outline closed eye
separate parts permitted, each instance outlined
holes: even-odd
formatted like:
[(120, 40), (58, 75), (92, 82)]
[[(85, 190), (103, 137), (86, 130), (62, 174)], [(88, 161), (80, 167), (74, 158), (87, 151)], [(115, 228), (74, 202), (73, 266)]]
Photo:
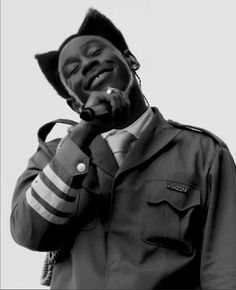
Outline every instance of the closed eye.
[(96, 48), (98, 49), (91, 50), (88, 52), (88, 56), (93, 56), (91, 57), (99, 55), (102, 51), (102, 49), (100, 48)]
[(76, 66), (70, 70), (68, 74), (70, 76), (74, 74), (80, 69), (79, 66)]

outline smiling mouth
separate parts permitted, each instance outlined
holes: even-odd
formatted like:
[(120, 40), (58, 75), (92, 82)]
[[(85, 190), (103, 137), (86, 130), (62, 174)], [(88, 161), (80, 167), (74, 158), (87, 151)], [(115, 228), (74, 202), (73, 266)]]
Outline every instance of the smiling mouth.
[(102, 70), (91, 77), (89, 79), (86, 85), (85, 89), (88, 90), (92, 90), (98, 87), (102, 82), (106, 80), (112, 70), (112, 68), (110, 69)]
[(106, 78), (110, 72), (111, 71), (106, 71), (102, 73), (97, 76), (92, 82), (90, 86), (90, 89), (93, 89), (102, 83)]

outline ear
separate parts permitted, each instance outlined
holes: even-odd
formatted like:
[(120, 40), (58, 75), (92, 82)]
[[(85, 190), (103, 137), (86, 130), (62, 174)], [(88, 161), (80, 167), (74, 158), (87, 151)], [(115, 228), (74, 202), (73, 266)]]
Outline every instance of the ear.
[(134, 71), (138, 70), (140, 68), (140, 64), (136, 58), (131, 52), (131, 51), (127, 49), (127, 51), (126, 49), (123, 53), (123, 55), (127, 62), (131, 70)]

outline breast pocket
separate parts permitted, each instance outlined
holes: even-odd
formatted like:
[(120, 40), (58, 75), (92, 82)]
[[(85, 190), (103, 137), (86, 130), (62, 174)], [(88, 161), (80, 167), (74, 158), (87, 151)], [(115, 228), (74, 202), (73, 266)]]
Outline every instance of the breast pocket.
[(145, 199), (143, 211), (142, 226), (141, 234), (143, 241), (149, 244), (172, 248), (189, 254), (192, 252), (193, 246), (197, 233), (197, 229), (200, 201), (200, 190), (193, 186), (188, 184), (168, 180), (162, 181), (158, 181), (149, 181), (145, 183)]

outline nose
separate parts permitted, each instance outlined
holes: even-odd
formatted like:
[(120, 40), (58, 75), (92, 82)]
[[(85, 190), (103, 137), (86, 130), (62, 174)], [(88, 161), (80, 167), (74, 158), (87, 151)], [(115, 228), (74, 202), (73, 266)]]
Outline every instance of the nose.
[(83, 63), (82, 71), (81, 71), (84, 76), (86, 76), (88, 72), (89, 71), (98, 65), (99, 65), (99, 61), (95, 59), (85, 59), (84, 58)]

